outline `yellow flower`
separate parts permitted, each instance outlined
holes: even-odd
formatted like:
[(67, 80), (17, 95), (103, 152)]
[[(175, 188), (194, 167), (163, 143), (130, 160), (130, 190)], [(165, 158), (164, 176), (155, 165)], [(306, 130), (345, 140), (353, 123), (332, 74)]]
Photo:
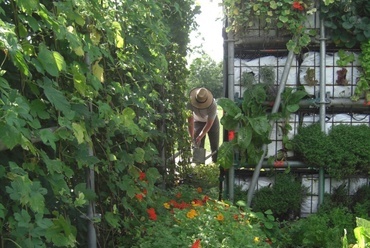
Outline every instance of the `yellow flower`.
[(196, 211), (197, 210), (192, 209), (191, 210), (187, 212), (187, 217), (191, 219), (198, 215)]
[(216, 216), (216, 219), (219, 221), (223, 221), (224, 220), (224, 216), (220, 213)]
[(170, 204), (169, 203), (165, 203), (163, 204), (164, 208), (169, 209), (170, 209)]
[(260, 238), (258, 237), (254, 237), (254, 241), (255, 243), (259, 243), (260, 242)]

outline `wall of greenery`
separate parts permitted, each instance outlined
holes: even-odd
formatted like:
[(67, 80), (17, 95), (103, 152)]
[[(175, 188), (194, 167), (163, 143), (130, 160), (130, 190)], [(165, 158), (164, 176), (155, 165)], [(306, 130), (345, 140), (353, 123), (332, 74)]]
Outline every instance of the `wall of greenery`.
[[(74, 247), (87, 247), (86, 210), (89, 201), (95, 202), (96, 216), (95, 221), (99, 247), (122, 247), (137, 222), (155, 200), (154, 184), (159, 178), (163, 185), (172, 184), (173, 167), (166, 159), (175, 151), (187, 146), (185, 102), (186, 53), (190, 30), (194, 26), (193, 17), (198, 11), (191, 0), (132, 1), (106, 0), (51, 1), (47, 0), (0, 0), (0, 152), (1, 156), (0, 169), (0, 247)], [(94, 182), (88, 182), (88, 178), (93, 170), (95, 178)]]

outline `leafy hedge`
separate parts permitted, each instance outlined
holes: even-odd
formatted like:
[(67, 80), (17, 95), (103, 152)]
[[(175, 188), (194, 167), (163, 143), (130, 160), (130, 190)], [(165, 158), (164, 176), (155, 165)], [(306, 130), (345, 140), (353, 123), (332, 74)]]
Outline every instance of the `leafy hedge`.
[(352, 126), (343, 124), (332, 126), (332, 127), (327, 135), (321, 131), (319, 124), (314, 124), (309, 126), (300, 128), (297, 135), (293, 137), (294, 149), (296, 155), (302, 158), (307, 164), (309, 166), (325, 168), (329, 175), (338, 179), (346, 178), (352, 175), (361, 174), (368, 174), (370, 171), (370, 156), (369, 152), (370, 146), (370, 128), (366, 125), (357, 125)]
[[(191, 1), (130, 1), (87, 0), (71, 1), (25, 0), (8, 1), (0, 0), (0, 66), (0, 151), (2, 159), (0, 163), (0, 220), (0, 243), (2, 247), (75, 247), (87, 247), (87, 228), (93, 225), (99, 247), (111, 247), (122, 246), (129, 238), (131, 227), (147, 216), (146, 209), (153, 203), (154, 185), (160, 178), (164, 185), (170, 183), (173, 167), (167, 160), (176, 148), (188, 147), (185, 123), (185, 107), (186, 48), (196, 9)], [(138, 199), (146, 199), (138, 205)]]

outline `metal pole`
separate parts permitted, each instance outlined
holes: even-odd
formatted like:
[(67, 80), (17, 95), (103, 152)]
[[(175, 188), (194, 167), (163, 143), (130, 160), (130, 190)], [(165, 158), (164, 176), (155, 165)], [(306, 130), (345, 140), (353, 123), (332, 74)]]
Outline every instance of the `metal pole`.
[[(275, 100), (274, 105), (271, 112), (273, 114), (277, 112), (279, 108), (281, 100), (281, 95), (283, 92), (285, 88), (286, 83), (294, 56), (294, 52), (290, 50), (287, 59), (282, 76), (278, 91), (277, 96)], [(263, 153), (261, 157), (257, 166), (256, 166), (253, 174), (251, 183), (248, 190), (247, 197), (247, 206), (251, 207), (251, 204), (254, 192), (255, 186), (256, 186), (258, 181), (259, 175), (267, 150), (267, 144), (263, 144), (262, 149)], [(272, 126), (274, 121), (270, 121), (270, 125)], [(271, 131), (270, 129), (270, 133), (271, 135)]]
[[(326, 63), (325, 59), (326, 53), (325, 30), (324, 23), (324, 19), (323, 19), (320, 14), (320, 88), (320, 92), (319, 90), (320, 96), (320, 103), (319, 101), (320, 111), (319, 115), (320, 117), (320, 121), (321, 131), (326, 132), (325, 124), (326, 108), (326, 73)], [(320, 167), (319, 174), (319, 206), (322, 204), (325, 190), (325, 186), (324, 169)]]
[[(234, 38), (233, 31), (228, 32), (228, 57), (227, 55), (228, 61), (228, 98), (234, 101), (234, 49), (234, 45), (235, 41)], [(229, 169), (228, 172), (228, 182), (229, 186), (228, 187), (229, 191), (228, 193), (229, 199), (232, 203), (234, 199), (234, 188), (235, 168), (233, 164)]]
[[(88, 225), (88, 248), (95, 248), (97, 247), (97, 243), (96, 232), (93, 220), (96, 215), (95, 212), (95, 201), (91, 200), (90, 200), (87, 211)], [(87, 189), (92, 190), (90, 191), (95, 192), (95, 181), (94, 170), (94, 166), (90, 167), (87, 170)], [(87, 66), (89, 66), (91, 72), (91, 65), (90, 58), (87, 53), (85, 57), (85, 62)], [(88, 145), (89, 156), (93, 156), (94, 154), (92, 144)], [(91, 112), (93, 111), (92, 107), (92, 103), (90, 100), (89, 105), (89, 111)]]

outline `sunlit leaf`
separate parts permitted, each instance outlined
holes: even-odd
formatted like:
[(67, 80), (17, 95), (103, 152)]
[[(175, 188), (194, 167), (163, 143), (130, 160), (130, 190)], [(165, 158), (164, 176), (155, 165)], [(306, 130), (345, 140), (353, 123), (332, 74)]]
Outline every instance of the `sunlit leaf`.
[(73, 131), (75, 137), (76, 137), (78, 144), (80, 144), (84, 142), (84, 134), (86, 131), (86, 129), (81, 125), (77, 123), (72, 123)]
[(95, 77), (99, 79), (99, 81), (103, 83), (104, 81), (104, 69), (99, 65), (98, 61), (94, 63), (92, 67), (92, 72)]
[(39, 6), (39, 0), (18, 0), (17, 2), (18, 6), (22, 11), (27, 13), (30, 14), (35, 10), (37, 10)]

